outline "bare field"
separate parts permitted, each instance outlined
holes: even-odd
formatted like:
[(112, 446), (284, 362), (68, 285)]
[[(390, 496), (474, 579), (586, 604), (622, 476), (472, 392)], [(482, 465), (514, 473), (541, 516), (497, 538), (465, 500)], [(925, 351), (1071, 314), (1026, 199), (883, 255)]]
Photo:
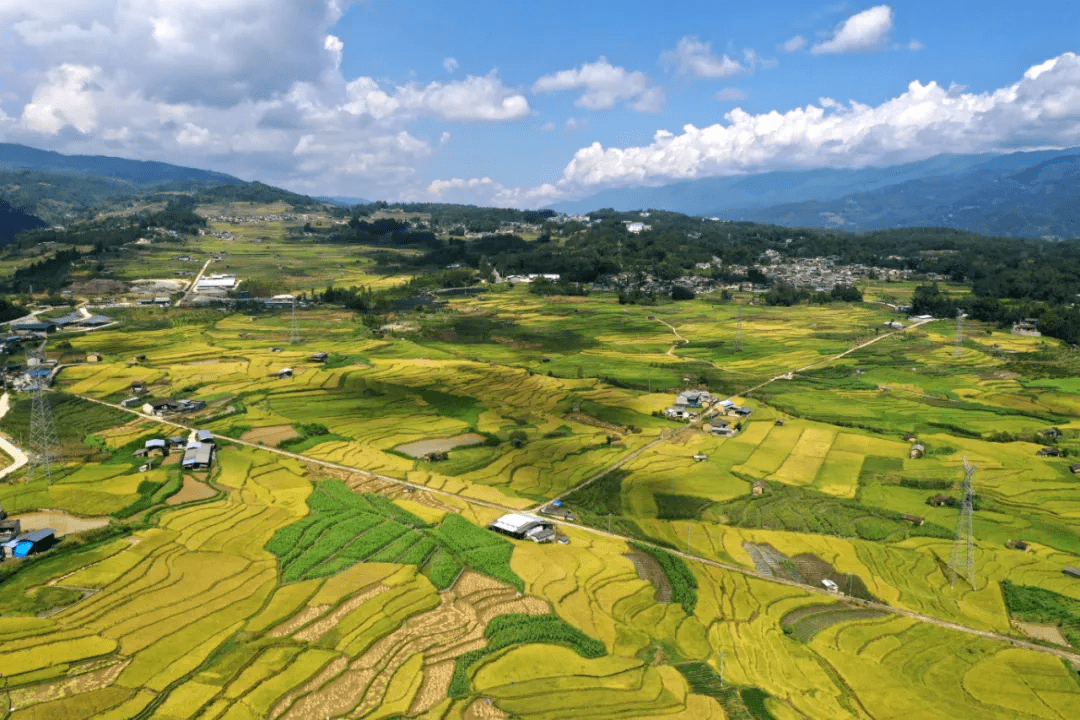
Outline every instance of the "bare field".
[(431, 453), (438, 452), (447, 452), (458, 447), (468, 446), (480, 444), (485, 440), (484, 436), (474, 433), (467, 433), (447, 438), (418, 441), (396, 446), (394, 450), (417, 458), (421, 458)]
[(292, 425), (278, 425), (257, 428), (247, 431), (241, 435), (241, 439), (249, 442), (260, 443), (268, 446), (275, 447), (281, 442), (295, 438), (300, 435)]

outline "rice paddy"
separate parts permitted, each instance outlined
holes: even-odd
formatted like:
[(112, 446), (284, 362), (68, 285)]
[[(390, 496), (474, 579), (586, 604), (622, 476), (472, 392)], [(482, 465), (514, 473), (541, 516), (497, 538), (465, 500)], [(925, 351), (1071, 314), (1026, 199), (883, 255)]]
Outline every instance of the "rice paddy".
[[(119, 326), (68, 338), (72, 352), (101, 351), (104, 361), (62, 369), (54, 394), (66, 460), (52, 483), (16, 474), (0, 486), (0, 500), (11, 515), (51, 512), (107, 521), (71, 530), (54, 550), (30, 560), (0, 564), (0, 710), (12, 718), (309, 718), (313, 717), (730, 718), (1075, 718), (1080, 712), (1077, 671), (1053, 655), (891, 612), (908, 612), (1021, 641), (1034, 625), (1059, 630), (1051, 643), (1074, 642), (1080, 585), (1062, 569), (1080, 565), (1080, 482), (1069, 468), (1080, 449), (1080, 393), (1071, 352), (974, 325), (956, 358), (950, 328), (931, 323), (833, 359), (893, 318), (882, 305), (764, 308), (745, 295), (642, 307), (620, 305), (613, 295), (547, 299), (518, 288), (455, 298), (441, 309), (398, 315), (384, 332), (341, 310), (321, 307), (301, 311), (302, 343), (288, 343), (291, 316), (177, 309), (130, 310)], [(210, 472), (182, 473), (174, 456), (144, 472), (132, 451), (178, 430), (81, 397), (117, 404), (143, 381), (152, 396), (202, 399), (206, 409), (173, 419), (218, 435), (218, 460)], [(307, 271), (290, 254), (276, 276), (271, 248), (284, 228), (238, 226), (230, 239), (199, 239), (251, 274), (299, 290), (340, 260), (318, 254)], [(957, 509), (926, 503), (936, 495), (958, 498), (964, 458), (976, 465), (975, 588), (947, 572)], [(702, 388), (751, 408), (751, 416), (725, 418), (738, 432), (725, 438), (662, 417), (678, 390)], [(567, 544), (539, 545), (498, 536), (484, 527), (506, 510), (535, 510), (561, 495), (575, 522), (555, 521)], [(0, 427), (17, 440), (28, 428), (26, 400), (18, 399)], [(358, 249), (340, 284), (367, 284), (369, 262)], [(172, 267), (155, 249), (133, 273)], [(742, 306), (744, 350), (733, 350), (737, 307)], [(1028, 542), (1026, 553), (1005, 547), (1008, 539)], [(1037, 457), (1051, 443), (1066, 456)], [(825, 596), (823, 578), (839, 587)]]

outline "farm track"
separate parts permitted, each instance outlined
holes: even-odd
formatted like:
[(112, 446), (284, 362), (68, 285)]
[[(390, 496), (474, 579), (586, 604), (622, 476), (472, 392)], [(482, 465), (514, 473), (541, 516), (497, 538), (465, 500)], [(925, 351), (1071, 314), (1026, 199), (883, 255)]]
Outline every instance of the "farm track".
[(205, 263), (184, 294), (174, 305), (178, 307), (184, 303), (195, 290), (198, 284), (212, 260), (210, 257)]
[[(335, 471), (360, 475), (372, 480), (446, 497), (505, 513), (522, 511), (504, 505), (414, 483), (369, 471), (233, 438), (222, 438), (222, 441), (286, 457)], [(1064, 649), (1045, 646), (990, 631), (982, 630), (917, 612), (856, 598), (845, 598), (852, 604), (979, 637), (1009, 644), (1015, 647), (1055, 656), (1080, 665), (1080, 654)], [(685, 559), (766, 582), (780, 584), (835, 600), (837, 596), (825, 590), (774, 576), (755, 570), (644, 542)], [(600, 478), (635, 458), (653, 446), (677, 436), (694, 426), (689, 425), (668, 437), (662, 437), (627, 455), (558, 497), (562, 497)], [(823, 359), (793, 371), (800, 372), (834, 361), (872, 344), (932, 321), (926, 320), (897, 331), (881, 335), (828, 358)], [(149, 421), (190, 432), (194, 427), (162, 418), (151, 416), (83, 395), (77, 395), (84, 400), (123, 411)], [(574, 522), (561, 521), (562, 526), (625, 542), (643, 542), (637, 539)], [(783, 377), (783, 373), (742, 391), (740, 395), (752, 392)], [(696, 424), (706, 420), (707, 415), (699, 419)]]

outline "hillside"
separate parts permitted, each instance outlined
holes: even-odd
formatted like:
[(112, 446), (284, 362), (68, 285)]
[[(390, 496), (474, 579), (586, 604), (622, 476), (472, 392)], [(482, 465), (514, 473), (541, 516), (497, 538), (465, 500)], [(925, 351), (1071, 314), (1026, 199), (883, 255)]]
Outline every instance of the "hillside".
[(167, 182), (194, 181), (218, 184), (235, 184), (243, 181), (228, 174), (152, 161), (132, 160), (106, 156), (66, 155), (51, 151), (42, 150), (18, 144), (0, 143), (0, 169), (18, 169), (41, 170), (53, 172), (66, 172), (125, 180), (141, 185), (152, 185)]
[(29, 230), (45, 227), (46, 223), (39, 218), (19, 210), (0, 198), (0, 243), (6, 243), (20, 233)]

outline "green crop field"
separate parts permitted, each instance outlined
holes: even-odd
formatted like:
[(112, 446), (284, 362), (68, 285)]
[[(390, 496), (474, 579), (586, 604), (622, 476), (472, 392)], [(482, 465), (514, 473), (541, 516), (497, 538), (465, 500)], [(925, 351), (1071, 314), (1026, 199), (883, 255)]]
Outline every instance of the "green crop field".
[[(1061, 718), (1080, 717), (1080, 683), (1070, 657), (1080, 658), (1080, 581), (1062, 571), (1080, 565), (1080, 474), (1080, 359), (1065, 345), (970, 322), (957, 355), (953, 322), (933, 322), (887, 336), (892, 304), (910, 300), (915, 284), (870, 281), (863, 302), (767, 307), (758, 293), (704, 294), (683, 302), (626, 305), (613, 293), (549, 297), (501, 284), (410, 310), (365, 314), (325, 303), (298, 309), (301, 342), (290, 343), (292, 312), (206, 308), (115, 308), (116, 325), (88, 333), (60, 333), (48, 342), (49, 357), (63, 362), (50, 397), (62, 451), (52, 480), (20, 469), (0, 481), (0, 502), (10, 515), (72, 524), (53, 550), (0, 566), (0, 718), (438, 718), (754, 718)], [(171, 278), (221, 254), (208, 270), (240, 274), (262, 292), (319, 293), (327, 287), (396, 288), (410, 277), (385, 266), (387, 248), (316, 243), (301, 227), (329, 228), (330, 216), (257, 221), (289, 208), (240, 204), (199, 208), (214, 218), (206, 235), (148, 246), (109, 263), (116, 278)], [(186, 433), (187, 428), (209, 428), (219, 440), (210, 471), (182, 472), (177, 452), (144, 472), (134, 452), (150, 438)], [(731, 438), (663, 416), (685, 389), (701, 389), (750, 409), (749, 417), (730, 415)], [(975, 466), (974, 587), (948, 570), (965, 462)], [(543, 545), (497, 535), (486, 526), (507, 511), (537, 512), (558, 497), (573, 520), (553, 519), (561, 541)], [(181, 429), (118, 407), (139, 380), (150, 397), (203, 399), (207, 408), (166, 418)], [(14, 390), (0, 429), (22, 448), (30, 431), (30, 397)], [(418, 441), (427, 449), (410, 456), (397, 448)]]

